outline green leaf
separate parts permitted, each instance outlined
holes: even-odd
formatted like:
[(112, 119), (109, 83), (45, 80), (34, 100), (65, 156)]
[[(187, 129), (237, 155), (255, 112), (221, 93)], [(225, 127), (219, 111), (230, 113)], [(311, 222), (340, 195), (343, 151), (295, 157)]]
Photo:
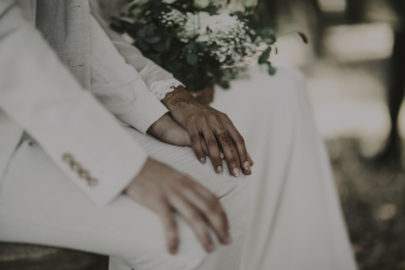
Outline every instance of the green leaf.
[(141, 38), (145, 37), (146, 35), (146, 27), (143, 27), (139, 29), (136, 33), (137, 36)]
[(262, 54), (259, 58), (258, 61), (259, 64), (265, 64), (268, 60), (270, 56), (271, 51), (271, 47), (268, 47)]
[(144, 53), (150, 50), (150, 46), (141, 40), (137, 40), (135, 43), (136, 48), (137, 47)]
[(274, 33), (271, 29), (267, 28), (263, 28), (265, 29), (256, 30), (257, 33), (261, 38), (264, 42), (270, 45), (274, 44), (276, 42), (276, 38)]
[(152, 36), (155, 32), (156, 26), (152, 23), (150, 23), (145, 26), (146, 35), (148, 36)]
[(164, 42), (164, 46), (165, 50), (169, 50), (171, 45), (171, 38), (167, 38)]
[(186, 59), (187, 63), (190, 65), (194, 65), (196, 64), (198, 60), (198, 56), (195, 54), (187, 54)]
[(269, 75), (275, 75), (276, 71), (277, 71), (275, 67), (274, 68), (270, 62), (267, 62), (268, 70)]
[(144, 39), (145, 41), (146, 42), (150, 44), (154, 44), (158, 43), (161, 39), (160, 36), (150, 36), (152, 37), (148, 37)]
[(165, 51), (165, 47), (163, 43), (157, 43), (153, 45), (153, 49), (158, 52), (161, 53)]

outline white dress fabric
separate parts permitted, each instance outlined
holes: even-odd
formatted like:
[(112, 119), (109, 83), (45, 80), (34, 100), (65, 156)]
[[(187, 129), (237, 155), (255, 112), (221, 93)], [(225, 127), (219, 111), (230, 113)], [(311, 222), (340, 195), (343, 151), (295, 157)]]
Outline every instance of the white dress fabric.
[(97, 206), (82, 193), (52, 161), (38, 145), (23, 142), (12, 158), (0, 187), (0, 241), (25, 242), (72, 248), (111, 256), (109, 269), (162, 270), (236, 270), (352, 270), (356, 269), (325, 149), (316, 130), (306, 94), (304, 78), (297, 70), (280, 68), (275, 76), (270, 77), (261, 68), (251, 68), (250, 77), (234, 81), (230, 90), (217, 90), (213, 106), (227, 113), (246, 140), (248, 149), (255, 163), (252, 176), (231, 177), (226, 170), (223, 175), (216, 175), (210, 164), (200, 165), (190, 148), (172, 146), (158, 141), (133, 129), (127, 130), (146, 150), (149, 155), (191, 176), (219, 196), (227, 211), (231, 226), (232, 243), (229, 247), (217, 246), (217, 252), (207, 255), (183, 219), (178, 218), (181, 245), (177, 256), (170, 256), (166, 250), (164, 233), (160, 221), (154, 214), (123, 195), (104, 206)]

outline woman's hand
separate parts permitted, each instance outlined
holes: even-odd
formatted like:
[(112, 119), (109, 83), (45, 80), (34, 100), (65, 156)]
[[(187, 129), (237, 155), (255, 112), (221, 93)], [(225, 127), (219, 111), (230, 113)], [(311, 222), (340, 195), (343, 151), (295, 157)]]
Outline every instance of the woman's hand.
[(223, 169), (221, 156), (222, 152), (227, 162), (231, 174), (235, 176), (239, 175), (241, 169), (244, 174), (251, 174), (251, 167), (253, 163), (247, 152), (243, 138), (234, 126), (231, 120), (223, 113), (216, 110), (209, 106), (201, 104), (193, 98), (187, 90), (182, 87), (178, 87), (177, 89), (167, 94), (163, 102), (169, 109), (173, 118), (183, 127), (187, 130), (191, 140), (191, 144), (199, 161), (205, 163), (205, 154), (208, 154), (214, 167), (214, 170), (218, 173), (222, 173)]
[(165, 114), (150, 127), (147, 132), (151, 135), (160, 140), (169, 144), (181, 146), (190, 146), (191, 144), (190, 138), (187, 131), (176, 122), (169, 114)]
[(148, 208), (159, 216), (164, 226), (167, 242), (168, 252), (175, 254), (179, 245), (179, 239), (176, 222), (174, 216), (175, 212), (179, 213), (186, 221), (192, 229), (206, 251), (211, 253), (214, 249), (214, 244), (210, 234), (211, 229), (215, 233), (219, 241), (224, 244), (229, 244), (231, 240), (229, 233), (229, 224), (224, 210), (218, 198), (204, 187), (197, 182), (168, 166), (151, 159), (148, 159), (140, 173), (135, 178), (125, 190), (124, 193), (140, 204)]

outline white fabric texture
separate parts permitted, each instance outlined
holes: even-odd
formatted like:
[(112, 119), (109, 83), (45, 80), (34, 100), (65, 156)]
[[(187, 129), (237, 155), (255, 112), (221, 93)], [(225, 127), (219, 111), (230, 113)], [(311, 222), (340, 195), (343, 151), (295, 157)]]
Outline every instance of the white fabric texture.
[[(109, 112), (87, 91), (83, 90), (66, 68), (61, 64), (54, 53), (30, 23), (24, 19), (21, 10), (15, 5), (15, 1), (0, 1), (0, 67), (1, 71), (0, 76), (0, 174), (1, 176), (24, 130), (28, 132), (38, 142), (53, 161), (82, 191), (99, 204), (105, 204), (117, 197), (139, 171), (145, 162), (147, 155), (141, 146), (133, 139), (125, 131), (117, 122), (113, 115)], [(158, 103), (152, 94), (154, 102)], [(12, 4), (13, 8), (9, 9)]]
[(317, 133), (304, 87), (305, 83), (301, 74), (295, 70), (279, 69), (275, 77), (269, 77), (262, 69), (252, 69), (251, 78), (235, 81), (230, 90), (217, 90), (213, 106), (227, 113), (246, 140), (248, 149), (255, 163), (252, 176), (235, 178), (225, 173), (221, 175), (215, 174), (210, 164), (200, 165), (190, 148), (167, 145), (135, 130), (127, 130), (145, 148), (149, 155), (193, 177), (220, 197), (229, 216), (233, 241), (231, 247), (219, 247), (219, 251), (207, 256), (187, 225), (179, 218), (181, 244), (178, 256), (169, 256), (165, 249), (164, 237), (160, 221), (154, 214), (123, 196), (102, 207), (96, 206), (74, 186), (39, 146), (23, 143), (13, 157), (0, 188), (0, 241), (29, 242), (91, 251), (112, 256), (111, 269), (160, 270), (210, 270), (214, 269), (229, 270), (297, 270), (352, 270), (356, 269), (324, 147)]
[[(158, 119), (163, 115), (168, 112), (167, 108), (162, 104), (148, 88), (143, 79), (133, 66), (129, 65), (115, 47), (107, 35), (93, 16), (89, 13), (90, 38), (91, 42), (90, 56), (91, 70), (91, 91), (106, 108), (124, 122), (136, 128), (141, 132), (146, 133), (147, 129)], [(167, 88), (171, 90), (170, 85), (166, 84)]]
[(148, 87), (149, 90), (156, 96), (158, 100), (162, 100), (166, 95), (168, 93), (172, 91), (179, 86), (183, 86), (183, 84), (174, 78), (172, 74), (156, 64), (151, 60), (143, 56), (140, 51), (129, 43), (121, 36), (110, 29), (108, 23), (107, 23), (99, 6), (99, 0), (88, 0), (90, 5), (91, 12), (112, 41), (115, 46), (123, 57), (124, 57), (128, 64), (134, 67), (140, 75)]

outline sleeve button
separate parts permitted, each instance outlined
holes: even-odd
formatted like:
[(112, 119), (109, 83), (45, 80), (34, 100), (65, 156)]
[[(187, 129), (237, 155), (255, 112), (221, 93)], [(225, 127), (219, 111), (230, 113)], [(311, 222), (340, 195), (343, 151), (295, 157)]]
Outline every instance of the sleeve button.
[(98, 180), (95, 178), (89, 178), (87, 181), (88, 185), (91, 187), (93, 187), (97, 185), (98, 184)]
[(83, 179), (84, 177), (84, 179), (88, 179), (89, 178), (89, 174), (88, 171), (81, 168), (78, 170), (78, 173), (79, 177)]
[(62, 160), (66, 162), (70, 163), (73, 159), (72, 155), (68, 153), (64, 153), (62, 156)]

